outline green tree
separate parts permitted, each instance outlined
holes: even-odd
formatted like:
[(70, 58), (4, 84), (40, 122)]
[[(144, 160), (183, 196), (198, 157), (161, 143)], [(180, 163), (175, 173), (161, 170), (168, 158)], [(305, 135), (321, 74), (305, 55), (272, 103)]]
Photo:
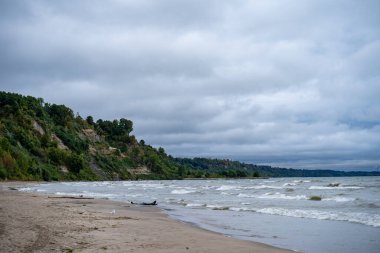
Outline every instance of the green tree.
[(88, 124), (93, 126), (94, 125), (95, 125), (94, 121), (92, 116), (88, 116), (86, 119), (86, 121)]
[(58, 105), (54, 104), (50, 105), (51, 104), (46, 104), (46, 109), (50, 116), (56, 124), (63, 126), (68, 126), (70, 122), (72, 122), (74, 119), (74, 115), (73, 111), (69, 108), (63, 105)]

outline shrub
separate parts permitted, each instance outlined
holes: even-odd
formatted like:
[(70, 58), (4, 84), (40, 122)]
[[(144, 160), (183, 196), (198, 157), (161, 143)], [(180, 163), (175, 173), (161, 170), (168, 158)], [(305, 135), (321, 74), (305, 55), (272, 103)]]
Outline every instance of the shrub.
[(48, 151), (48, 156), (50, 160), (56, 164), (64, 164), (66, 161), (68, 157), (68, 152), (57, 148), (49, 148)]
[(68, 157), (67, 162), (68, 167), (69, 165), (69, 169), (71, 172), (78, 173), (82, 170), (85, 166), (84, 156), (81, 154), (82, 155), (72, 154)]
[(66, 131), (65, 129), (61, 128), (57, 128), (55, 132), (58, 137), (63, 141), (65, 145), (69, 147), (70, 149), (75, 151), (79, 153), (80, 152), (87, 151), (89, 146), (87, 142), (78, 138), (74, 133)]
[(1, 164), (0, 165), (0, 179), (6, 179), (7, 178), (7, 174), (5, 169), (3, 168)]

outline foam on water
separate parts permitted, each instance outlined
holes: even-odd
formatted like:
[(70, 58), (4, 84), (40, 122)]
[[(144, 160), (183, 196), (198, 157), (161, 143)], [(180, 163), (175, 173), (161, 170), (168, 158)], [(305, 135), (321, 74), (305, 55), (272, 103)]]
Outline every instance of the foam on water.
[(206, 209), (207, 208), (214, 210), (229, 210), (230, 207), (226, 206), (218, 205), (206, 205)]
[(312, 190), (338, 190), (355, 189), (362, 189), (365, 187), (353, 186), (336, 186), (338, 187), (330, 186), (310, 186), (309, 189)]
[(348, 202), (357, 200), (354, 198), (349, 198), (347, 197), (335, 196), (337, 197), (323, 198), (321, 199), (324, 201), (330, 201), (343, 202)]
[(234, 190), (238, 190), (240, 187), (239, 186), (227, 185), (223, 185), (219, 187), (215, 190), (221, 191)]
[(279, 186), (263, 185), (260, 185), (256, 186), (249, 186), (244, 188), (247, 189), (258, 189), (256, 190), (265, 189), (282, 189), (283, 187), (284, 186)]
[(304, 195), (300, 195), (292, 196), (287, 195), (277, 192), (273, 194), (271, 193), (267, 193), (263, 195), (257, 197), (257, 198), (266, 199), (277, 199), (294, 200), (304, 200), (308, 198)]
[(21, 187), (23, 188), (18, 188), (19, 191), (24, 192), (32, 192), (33, 191), (31, 187)]
[(240, 192), (237, 196), (237, 197), (242, 198), (253, 198), (258, 197), (256, 195), (241, 193)]
[(237, 212), (246, 211), (254, 211), (256, 210), (246, 207), (230, 207), (229, 210)]
[(187, 203), (186, 206), (189, 207), (206, 207), (206, 205), (205, 204), (195, 203)]
[(279, 208), (264, 208), (256, 210), (256, 212), (261, 213), (275, 215), (280, 215), (301, 218), (307, 218), (325, 220), (347, 221), (351, 222), (358, 223), (375, 227), (380, 227), (380, 215), (369, 215), (364, 213), (336, 212), (332, 212), (312, 210), (291, 209)]
[(62, 195), (69, 196), (78, 196), (78, 197), (83, 194), (78, 193), (74, 193), (60, 192), (56, 192), (55, 195), (57, 195), (64, 196)]
[(193, 190), (180, 189), (176, 189), (172, 191), (171, 190), (171, 194), (180, 194), (178, 195), (182, 194), (187, 194), (196, 192)]

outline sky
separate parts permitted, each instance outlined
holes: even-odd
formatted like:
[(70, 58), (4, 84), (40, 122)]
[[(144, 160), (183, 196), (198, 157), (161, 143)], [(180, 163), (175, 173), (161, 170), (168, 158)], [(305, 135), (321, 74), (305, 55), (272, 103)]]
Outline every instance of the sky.
[(96, 119), (128, 118), (134, 122), (134, 136), (156, 147), (162, 146), (170, 154), (176, 157), (201, 157), (224, 158), (259, 164), (308, 169), (377, 170), (380, 164), (380, 1), (376, 0), (267, 0), (263, 1), (237, 0), (122, 0), (42, 1), (0, 0), (0, 90), (41, 97), (47, 102), (67, 105), (84, 117), (91, 115)]

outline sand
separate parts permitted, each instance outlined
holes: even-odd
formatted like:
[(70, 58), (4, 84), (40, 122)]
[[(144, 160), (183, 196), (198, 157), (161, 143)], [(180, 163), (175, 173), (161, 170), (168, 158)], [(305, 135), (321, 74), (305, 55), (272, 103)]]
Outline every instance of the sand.
[(125, 203), (99, 199), (83, 199), (53, 198), (53, 196), (38, 194), (18, 192), (9, 188), (17, 184), (2, 182), (0, 186), (0, 252), (141, 252), (190, 253), (194, 252), (227, 253), (235, 252), (278, 253), (292, 252), (259, 243), (244, 241), (224, 236), (224, 235), (208, 231), (171, 219), (158, 208), (149, 206), (138, 206)]

